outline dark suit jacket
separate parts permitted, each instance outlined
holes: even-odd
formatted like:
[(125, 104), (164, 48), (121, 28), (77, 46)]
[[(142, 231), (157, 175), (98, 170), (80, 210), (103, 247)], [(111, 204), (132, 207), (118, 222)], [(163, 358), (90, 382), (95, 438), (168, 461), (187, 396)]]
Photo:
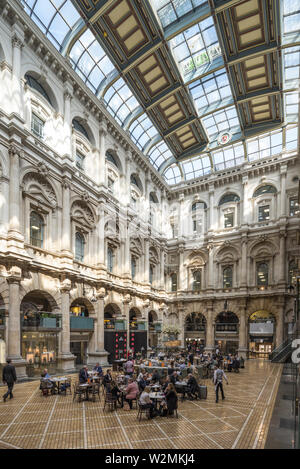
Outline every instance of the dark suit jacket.
[(3, 368), (3, 372), (2, 379), (4, 383), (4, 381), (7, 383), (12, 383), (16, 381), (17, 380), (15, 368), (13, 365), (8, 364)]
[(87, 371), (83, 368), (82, 368), (79, 373), (79, 382), (83, 384), (84, 383), (86, 383), (88, 379), (88, 375)]

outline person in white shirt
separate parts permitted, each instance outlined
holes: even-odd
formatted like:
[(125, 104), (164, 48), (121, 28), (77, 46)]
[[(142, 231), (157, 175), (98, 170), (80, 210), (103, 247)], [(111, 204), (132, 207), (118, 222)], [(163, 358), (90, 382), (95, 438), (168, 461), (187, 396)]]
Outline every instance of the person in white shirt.
[(139, 398), (139, 403), (142, 407), (149, 408), (150, 410), (150, 418), (153, 418), (154, 416), (154, 405), (150, 398), (150, 390), (151, 390), (149, 386), (146, 386), (146, 387), (142, 393)]
[(226, 375), (224, 371), (220, 367), (220, 365), (219, 365), (215, 367), (215, 368), (213, 380), (215, 386), (216, 398), (216, 403), (218, 403), (219, 392), (219, 388), (220, 389), (222, 397), (222, 401), (223, 399), (224, 401), (225, 397), (223, 389), (223, 378), (224, 378), (228, 386), (228, 380)]

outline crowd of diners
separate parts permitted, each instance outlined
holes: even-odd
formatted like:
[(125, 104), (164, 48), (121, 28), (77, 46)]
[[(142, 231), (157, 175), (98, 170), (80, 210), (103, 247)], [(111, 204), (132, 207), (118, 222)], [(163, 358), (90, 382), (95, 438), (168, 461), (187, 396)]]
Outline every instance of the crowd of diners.
[[(130, 355), (119, 367), (118, 372), (113, 372), (109, 367), (104, 371), (98, 362), (91, 372), (86, 365), (79, 370), (79, 385), (87, 385), (95, 380), (103, 386), (105, 393), (115, 405), (114, 408), (121, 407), (129, 411), (133, 409), (133, 402), (136, 401), (138, 406), (149, 410), (149, 418), (153, 418), (158, 415), (162, 417), (174, 414), (178, 407), (178, 393), (182, 400), (186, 398), (192, 400), (201, 398), (198, 369), (204, 368), (211, 373), (206, 377), (212, 377), (215, 369), (219, 366), (229, 372), (233, 371), (238, 372), (240, 367), (244, 367), (244, 360), (236, 355), (230, 355), (223, 356), (218, 349), (213, 353), (194, 353), (190, 351), (183, 351), (176, 353), (151, 352), (149, 359), (135, 359)], [(52, 394), (57, 393), (57, 386), (45, 369), (42, 375), (42, 380), (48, 383)], [(67, 386), (69, 383), (62, 383), (61, 387)]]

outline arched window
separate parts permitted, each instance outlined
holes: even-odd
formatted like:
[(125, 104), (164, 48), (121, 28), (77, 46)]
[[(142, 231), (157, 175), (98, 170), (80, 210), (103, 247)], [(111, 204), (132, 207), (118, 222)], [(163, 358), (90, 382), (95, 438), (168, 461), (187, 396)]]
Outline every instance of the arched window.
[(113, 271), (113, 251), (111, 247), (108, 247), (107, 252), (107, 270), (112, 273)]
[(80, 262), (83, 262), (84, 258), (84, 246), (85, 242), (84, 237), (81, 233), (77, 232), (76, 231), (75, 238), (75, 259)]
[(240, 197), (237, 195), (233, 193), (231, 193), (223, 195), (219, 202), (219, 206), (220, 206), (227, 203), (234, 202), (238, 202), (240, 201)]
[(112, 164), (117, 168), (119, 167), (119, 166), (115, 157), (110, 151), (107, 151), (106, 154), (106, 160)]
[(131, 275), (133, 280), (135, 279), (136, 273), (137, 263), (136, 258), (132, 256), (131, 259)]
[(277, 193), (277, 191), (275, 187), (271, 185), (264, 185), (254, 191), (253, 198), (255, 198), (261, 195), (268, 193), (272, 194), (273, 193)]
[(201, 287), (201, 271), (199, 270), (193, 272), (193, 291), (200, 291)]
[(30, 244), (37, 247), (42, 248), (43, 248), (44, 234), (44, 221), (42, 216), (33, 210), (30, 215)]
[(268, 284), (268, 264), (264, 262), (260, 262), (262, 263), (257, 264), (257, 285), (260, 286), (267, 286)]
[(171, 290), (172, 292), (176, 292), (178, 287), (177, 286), (177, 274), (175, 273), (174, 272), (171, 276)]
[(88, 140), (90, 140), (89, 137), (88, 133), (84, 127), (77, 119), (73, 119), (72, 124), (74, 129), (80, 133)]
[(27, 83), (29, 87), (33, 89), (42, 95), (48, 102), (52, 107), (52, 105), (51, 101), (49, 97), (49, 96), (44, 88), (35, 78), (28, 74), (25, 74), (25, 78)]
[(233, 284), (233, 270), (231, 266), (224, 268), (223, 273), (223, 288), (232, 288)]

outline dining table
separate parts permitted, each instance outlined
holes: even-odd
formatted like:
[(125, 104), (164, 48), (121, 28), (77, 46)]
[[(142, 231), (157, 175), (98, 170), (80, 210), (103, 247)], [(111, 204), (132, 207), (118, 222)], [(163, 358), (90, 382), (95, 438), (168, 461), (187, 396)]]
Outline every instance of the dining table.
[(155, 407), (156, 410), (158, 406), (158, 402), (160, 402), (165, 399), (165, 394), (161, 392), (150, 392), (149, 395), (150, 399), (154, 401)]
[(69, 379), (66, 377), (51, 377), (50, 380), (53, 383), (57, 386), (57, 393), (59, 394), (61, 393), (60, 386), (61, 384), (66, 382)]
[(91, 384), (89, 383), (82, 383), (78, 385), (80, 386), (79, 387), (84, 390), (85, 394), (85, 399), (83, 400), (88, 401), (89, 401), (89, 390), (91, 386)]

